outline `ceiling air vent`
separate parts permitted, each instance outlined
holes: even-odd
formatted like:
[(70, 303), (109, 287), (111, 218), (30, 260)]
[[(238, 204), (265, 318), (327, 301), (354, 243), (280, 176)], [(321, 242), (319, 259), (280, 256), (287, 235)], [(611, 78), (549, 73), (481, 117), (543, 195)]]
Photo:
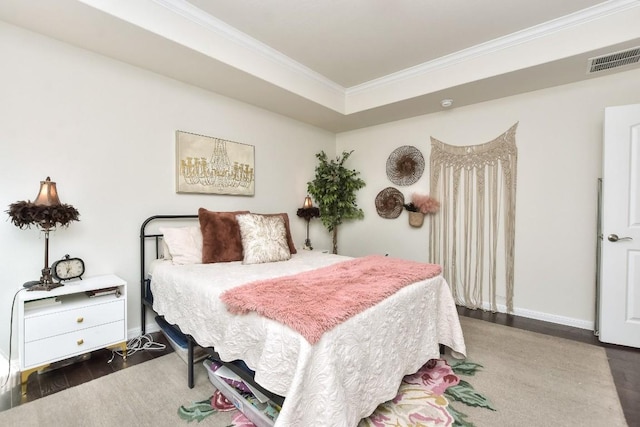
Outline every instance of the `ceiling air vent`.
[(630, 49), (588, 59), (588, 69), (587, 74), (595, 73), (597, 72), (632, 64), (638, 63), (640, 60), (640, 47), (636, 47)]

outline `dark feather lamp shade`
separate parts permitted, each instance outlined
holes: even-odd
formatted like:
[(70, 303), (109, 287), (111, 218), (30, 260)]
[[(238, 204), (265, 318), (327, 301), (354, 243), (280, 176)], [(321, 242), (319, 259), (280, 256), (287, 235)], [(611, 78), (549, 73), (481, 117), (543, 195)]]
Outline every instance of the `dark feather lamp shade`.
[(26, 201), (21, 201), (11, 204), (7, 212), (13, 224), (22, 229), (29, 228), (33, 225), (42, 229), (45, 235), (45, 249), (44, 266), (40, 280), (27, 282), (23, 285), (31, 290), (50, 290), (62, 285), (58, 283), (54, 283), (49, 265), (48, 253), (49, 247), (49, 232), (57, 226), (67, 227), (70, 222), (79, 220), (79, 213), (73, 206), (61, 203), (59, 199), (56, 184), (47, 177), (45, 181), (41, 181), (40, 190), (34, 202)]

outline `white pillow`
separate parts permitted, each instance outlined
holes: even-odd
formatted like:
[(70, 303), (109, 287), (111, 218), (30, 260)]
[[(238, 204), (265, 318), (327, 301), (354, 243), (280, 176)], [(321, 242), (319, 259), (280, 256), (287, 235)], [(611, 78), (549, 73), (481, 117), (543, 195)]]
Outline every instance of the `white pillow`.
[(291, 258), (291, 254), (289, 248), (286, 237), (286, 230), (283, 218), (280, 216), (268, 216), (252, 214), (244, 214), (235, 216), (239, 225), (243, 249), (243, 264), (255, 264), (287, 260)]
[(202, 234), (199, 225), (188, 227), (160, 227), (159, 230), (163, 235), (163, 239), (166, 243), (173, 263), (178, 265), (202, 263)]
[(160, 239), (160, 244), (159, 257), (166, 260), (171, 260), (172, 258), (169, 248), (165, 240), (164, 239)]

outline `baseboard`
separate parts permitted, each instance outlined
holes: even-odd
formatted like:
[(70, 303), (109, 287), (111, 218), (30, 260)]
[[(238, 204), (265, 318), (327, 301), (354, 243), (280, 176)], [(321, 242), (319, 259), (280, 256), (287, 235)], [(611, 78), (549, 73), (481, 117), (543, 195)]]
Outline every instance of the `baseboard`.
[[(160, 331), (160, 327), (158, 325), (155, 321), (156, 320), (149, 320), (149, 318), (146, 322), (145, 328), (145, 332), (148, 333), (152, 333)], [(128, 339), (132, 339), (137, 337), (140, 336), (141, 332), (141, 327), (137, 327), (137, 328), (128, 329), (127, 333)]]
[[(562, 316), (555, 315), (537, 311), (519, 308), (515, 307), (512, 314), (522, 317), (568, 326), (594, 331), (595, 325), (595, 321), (589, 321)], [(507, 313), (506, 305), (498, 304), (497, 307), (497, 311), (501, 313)], [(490, 305), (487, 303), (483, 303), (483, 310), (490, 310)]]

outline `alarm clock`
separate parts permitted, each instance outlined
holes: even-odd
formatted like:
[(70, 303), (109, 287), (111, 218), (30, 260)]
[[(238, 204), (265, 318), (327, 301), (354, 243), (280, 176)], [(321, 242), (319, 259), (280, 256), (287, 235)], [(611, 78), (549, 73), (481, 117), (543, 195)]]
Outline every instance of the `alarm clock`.
[(51, 268), (52, 270), (52, 276), (59, 281), (69, 280), (77, 278), (81, 278), (85, 271), (85, 265), (82, 259), (75, 257), (71, 257), (67, 254), (61, 259), (53, 263)]

